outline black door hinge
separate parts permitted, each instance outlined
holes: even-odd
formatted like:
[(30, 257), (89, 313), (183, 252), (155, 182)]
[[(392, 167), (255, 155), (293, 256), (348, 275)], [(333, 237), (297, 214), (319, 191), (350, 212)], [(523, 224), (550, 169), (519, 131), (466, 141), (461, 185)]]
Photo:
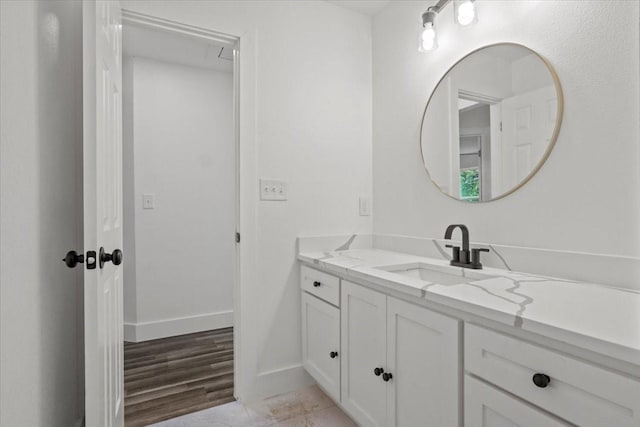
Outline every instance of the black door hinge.
[(236, 232), (235, 235), (235, 241), (236, 243), (240, 243), (241, 239), (240, 233), (238, 232)]

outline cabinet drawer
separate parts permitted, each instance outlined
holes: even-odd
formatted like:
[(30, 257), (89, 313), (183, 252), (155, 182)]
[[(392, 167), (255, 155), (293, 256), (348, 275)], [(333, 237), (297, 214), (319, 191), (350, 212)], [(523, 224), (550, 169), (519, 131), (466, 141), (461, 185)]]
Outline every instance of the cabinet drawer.
[(332, 304), (339, 307), (340, 299), (340, 282), (339, 278), (317, 270), (305, 266), (301, 266), (301, 285), (302, 289)]
[[(615, 427), (640, 426), (640, 382), (622, 375), (547, 349), (473, 325), (466, 324), (465, 329), (465, 370), (470, 372), (566, 420), (585, 427), (617, 426)], [(546, 375), (550, 380), (546, 387), (541, 387), (534, 384), (533, 377), (536, 373)]]
[(465, 402), (464, 409), (465, 427), (567, 427), (570, 425), (548, 414), (477, 379), (466, 375), (465, 380)]

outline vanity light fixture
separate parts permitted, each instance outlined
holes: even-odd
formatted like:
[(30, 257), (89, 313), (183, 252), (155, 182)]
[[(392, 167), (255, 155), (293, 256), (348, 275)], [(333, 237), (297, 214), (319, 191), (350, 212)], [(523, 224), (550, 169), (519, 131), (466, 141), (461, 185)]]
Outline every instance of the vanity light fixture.
[(440, 11), (450, 2), (454, 1), (454, 13), (456, 22), (460, 25), (467, 26), (473, 23), (477, 22), (476, 0), (439, 0), (435, 5), (428, 8), (422, 15), (422, 27), (420, 31), (419, 44), (419, 52), (425, 52), (432, 51), (438, 48), (436, 26), (436, 18)]
[(455, 5), (455, 14), (458, 24), (465, 26), (472, 24), (477, 22), (477, 13), (476, 9), (475, 0), (455, 0), (454, 7)]
[(420, 51), (423, 52), (434, 50), (437, 48), (437, 35), (435, 25), (435, 19), (438, 13), (430, 8), (422, 15), (423, 26), (420, 33), (419, 48)]

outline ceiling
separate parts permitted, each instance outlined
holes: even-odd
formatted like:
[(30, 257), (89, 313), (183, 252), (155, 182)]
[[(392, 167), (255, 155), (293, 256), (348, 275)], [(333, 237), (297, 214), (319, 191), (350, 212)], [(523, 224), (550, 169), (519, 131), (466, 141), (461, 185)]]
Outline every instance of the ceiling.
[(128, 25), (123, 25), (123, 51), (125, 56), (143, 57), (190, 66), (210, 69), (225, 72), (233, 72), (232, 52), (230, 48), (217, 45), (209, 41), (158, 30), (154, 30)]
[(346, 8), (368, 16), (374, 16), (384, 8), (392, 0), (327, 0), (328, 2), (344, 8)]

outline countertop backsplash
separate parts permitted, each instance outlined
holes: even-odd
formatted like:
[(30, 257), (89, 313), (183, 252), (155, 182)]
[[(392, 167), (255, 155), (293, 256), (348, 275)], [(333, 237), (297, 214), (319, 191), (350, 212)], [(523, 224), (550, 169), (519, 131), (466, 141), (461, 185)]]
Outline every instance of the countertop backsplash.
[[(640, 291), (640, 258), (624, 256), (513, 246), (478, 242), (471, 242), (471, 247), (481, 247), (490, 249), (489, 253), (482, 253), (482, 262), (485, 266), (513, 271), (561, 278)], [(450, 259), (450, 249), (446, 248), (444, 239), (382, 234), (353, 234), (351, 235), (310, 236), (298, 238), (298, 253), (332, 251), (356, 249), (379, 249), (439, 259)]]

